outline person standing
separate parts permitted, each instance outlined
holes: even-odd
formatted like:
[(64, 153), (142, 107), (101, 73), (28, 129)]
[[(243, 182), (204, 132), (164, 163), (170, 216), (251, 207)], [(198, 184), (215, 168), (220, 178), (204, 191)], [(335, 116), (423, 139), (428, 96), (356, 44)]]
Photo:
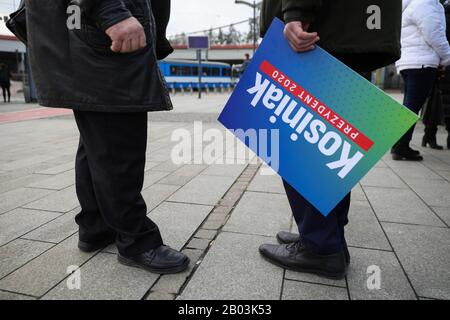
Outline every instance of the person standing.
[[(450, 67), (446, 67), (438, 72), (438, 78), (433, 89), (430, 100), (428, 103), (423, 116), (423, 121), (425, 125), (425, 133), (422, 140), (422, 147), (430, 146), (433, 149), (441, 150), (444, 148), (437, 144), (436, 135), (438, 131), (438, 125), (444, 123), (448, 133), (447, 140), (447, 148), (450, 149)], [(450, 41), (450, 4), (448, 0), (443, 3), (445, 9), (446, 23), (446, 33), (447, 41)]]
[[(405, 87), (403, 104), (412, 111), (418, 114), (428, 98), (435, 83), (439, 66), (445, 67), (450, 65), (450, 46), (446, 37), (446, 22), (444, 8), (438, 0), (403, 0), (402, 32), (401, 39), (402, 48), (401, 59), (397, 61), (396, 66), (404, 81)], [(391, 151), (393, 160), (401, 160), (420, 161), (424, 159), (417, 150), (413, 150), (410, 146), (415, 126), (413, 126), (394, 146)], [(432, 139), (435, 134), (429, 131), (425, 138), (426, 142), (436, 146), (436, 141)]]
[(2, 89), (3, 94), (4, 102), (11, 102), (11, 93), (10, 89), (11, 85), (11, 73), (8, 66), (6, 64), (2, 63), (0, 65), (0, 85)]
[[(39, 103), (48, 107), (60, 107), (73, 109), (80, 136), (76, 162), (76, 190), (82, 211), (75, 217), (79, 227), (79, 249), (88, 252), (96, 251), (112, 243), (116, 244), (119, 252), (118, 259), (120, 263), (162, 274), (180, 272), (188, 268), (189, 260), (187, 256), (164, 245), (158, 226), (147, 217), (147, 208), (141, 193), (143, 185), (147, 138), (147, 112), (173, 109), (172, 105), (157, 63), (157, 58), (163, 58), (172, 51), (164, 36), (170, 12), (170, 0), (80, 0), (76, 1), (56, 0), (27, 1), (28, 50)], [(81, 25), (72, 24), (81, 17)], [(66, 14), (71, 11), (75, 16)]]
[[(369, 76), (371, 71), (394, 62), (400, 57), (401, 0), (386, 1), (381, 5), (380, 28), (371, 28), (366, 21), (369, 17), (367, 13), (371, 2), (338, 0), (331, 1), (311, 0), (264, 0), (262, 8), (262, 36), (265, 33), (274, 17), (282, 18), (285, 23), (284, 33), (293, 50), (299, 53), (313, 49), (316, 43), (351, 68), (363, 75)], [(331, 212), (326, 218), (318, 210), (285, 181), (283, 184), (300, 234), (281, 231), (276, 235), (280, 245), (262, 244), (259, 249), (262, 256), (271, 263), (294, 271), (310, 273), (331, 278), (340, 279), (345, 276), (350, 259), (345, 237), (345, 228), (347, 224), (351, 195), (347, 195)]]

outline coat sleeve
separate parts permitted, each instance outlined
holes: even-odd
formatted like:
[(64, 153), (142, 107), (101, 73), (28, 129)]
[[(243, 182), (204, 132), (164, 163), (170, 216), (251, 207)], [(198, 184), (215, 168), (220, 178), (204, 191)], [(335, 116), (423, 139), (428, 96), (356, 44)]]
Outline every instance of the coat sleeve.
[(80, 7), (82, 14), (83, 14), (99, 24), (102, 29), (106, 30), (110, 27), (132, 16), (129, 10), (127, 9), (122, 0), (71, 0), (69, 4), (77, 5)]
[(421, 32), (425, 40), (435, 51), (439, 56), (441, 60), (441, 65), (446, 66), (450, 65), (450, 46), (446, 36), (446, 20), (440, 3), (436, 1), (418, 1), (416, 6), (411, 10), (413, 20)]
[(158, 61), (166, 57), (174, 51), (166, 37), (166, 31), (168, 23), (169, 23), (171, 7), (171, 0), (151, 0), (151, 5), (156, 24), (156, 31), (157, 35), (156, 44), (156, 50)]
[(285, 23), (294, 21), (313, 22), (322, 6), (323, 0), (282, 0), (282, 11)]

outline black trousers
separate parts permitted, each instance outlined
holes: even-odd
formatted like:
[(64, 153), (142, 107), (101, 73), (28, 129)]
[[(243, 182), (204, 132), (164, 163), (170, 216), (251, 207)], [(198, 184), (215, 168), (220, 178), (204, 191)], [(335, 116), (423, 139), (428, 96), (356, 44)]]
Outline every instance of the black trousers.
[(143, 185), (147, 139), (147, 113), (117, 113), (87, 112), (73, 111), (80, 134), (79, 146), (76, 158), (76, 188), (77, 196), (81, 206), (81, 211), (76, 217), (76, 221), (79, 226), (79, 232), (80, 240), (87, 242), (96, 242), (114, 237), (120, 254), (128, 257), (136, 255), (157, 247), (163, 243), (157, 225), (146, 216), (147, 210), (145, 202), (141, 194)]
[(289, 184), (284, 181), (284, 185), (289, 202), (300, 234), (300, 238), (302, 245), (315, 253), (327, 255), (340, 252), (346, 245), (344, 228), (348, 223), (348, 214), (350, 206), (351, 195), (349, 194), (337, 205), (327, 217), (324, 216)]

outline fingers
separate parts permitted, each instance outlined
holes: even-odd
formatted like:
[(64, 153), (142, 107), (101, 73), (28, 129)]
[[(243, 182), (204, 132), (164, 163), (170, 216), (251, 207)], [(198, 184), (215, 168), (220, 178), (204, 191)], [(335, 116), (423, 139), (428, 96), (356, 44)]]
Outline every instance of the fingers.
[(112, 51), (116, 53), (119, 53), (121, 50), (123, 41), (119, 40), (115, 40), (112, 42), (111, 49)]
[(147, 47), (147, 42), (145, 32), (143, 27), (139, 21), (135, 18), (131, 17), (113, 26), (106, 30), (107, 35), (111, 38), (112, 41), (111, 50), (116, 53), (131, 53), (143, 48)]
[(314, 44), (320, 40), (316, 32), (310, 33), (303, 31), (302, 23), (298, 22), (291, 22), (286, 25), (284, 32), (285, 36), (289, 42), (292, 48), (297, 52), (302, 52), (311, 50), (314, 48)]

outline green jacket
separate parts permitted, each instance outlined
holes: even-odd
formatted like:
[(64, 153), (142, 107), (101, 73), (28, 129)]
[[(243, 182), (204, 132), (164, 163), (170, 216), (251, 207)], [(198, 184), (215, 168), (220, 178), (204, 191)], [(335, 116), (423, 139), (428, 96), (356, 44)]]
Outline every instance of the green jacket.
[[(277, 17), (286, 22), (301, 21), (311, 23), (309, 31), (317, 31), (321, 40), (317, 44), (349, 66), (357, 71), (370, 71), (391, 64), (400, 58), (400, 41), (402, 6), (402, 0), (263, 0), (261, 15), (261, 37), (265, 34), (273, 19)], [(368, 28), (368, 22), (373, 15), (373, 11), (368, 10), (371, 5), (377, 5), (380, 9), (381, 29)]]

